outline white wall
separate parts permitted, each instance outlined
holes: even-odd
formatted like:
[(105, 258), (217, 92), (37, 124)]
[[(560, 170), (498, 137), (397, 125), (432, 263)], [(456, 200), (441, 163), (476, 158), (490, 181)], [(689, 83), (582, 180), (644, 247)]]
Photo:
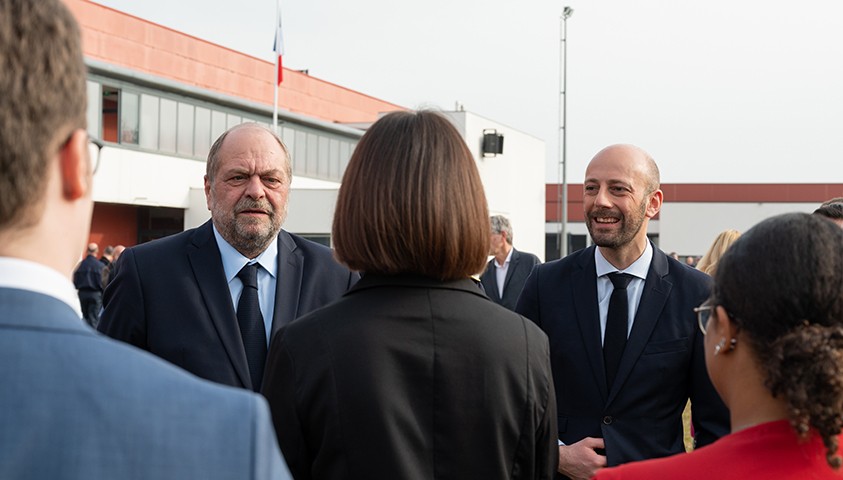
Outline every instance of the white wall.
[[(452, 121), (463, 136), (477, 162), (479, 172), (483, 182), (491, 215), (503, 215), (509, 218), (512, 224), (515, 248), (535, 254), (543, 260), (545, 251), (545, 145), (542, 140), (493, 121), (468, 112), (444, 112)], [(503, 154), (492, 157), (483, 157), (481, 148), (484, 129), (493, 129), (504, 136)]]
[(204, 189), (205, 162), (185, 159), (109, 146), (102, 149), (99, 168), (94, 179), (93, 199), (98, 202), (180, 208), (188, 208), (191, 204), (189, 194), (191, 188)]
[(659, 241), (661, 249), (667, 252), (675, 251), (682, 255), (703, 255), (720, 232), (729, 229), (734, 229), (743, 233), (760, 221), (772, 216), (784, 213), (797, 212), (811, 213), (820, 205), (816, 203), (667, 203), (662, 206), (659, 225)]

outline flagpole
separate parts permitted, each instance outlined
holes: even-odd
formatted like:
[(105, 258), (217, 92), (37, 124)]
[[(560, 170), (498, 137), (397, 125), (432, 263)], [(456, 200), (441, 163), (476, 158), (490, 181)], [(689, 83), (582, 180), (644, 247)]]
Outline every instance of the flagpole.
[(280, 0), (276, 0), (276, 31), (275, 50), (274, 55), (275, 59), (274, 64), (275, 75), (274, 88), (273, 113), (273, 128), (276, 134), (280, 134), (278, 126), (278, 107), (279, 85), (279, 51), (281, 47), (280, 42)]

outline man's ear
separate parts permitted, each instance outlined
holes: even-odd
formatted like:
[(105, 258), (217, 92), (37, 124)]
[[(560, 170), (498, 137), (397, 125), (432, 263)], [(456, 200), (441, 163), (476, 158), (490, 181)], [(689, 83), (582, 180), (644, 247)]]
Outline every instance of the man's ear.
[(659, 188), (650, 194), (650, 198), (646, 210), (646, 215), (648, 218), (652, 218), (656, 216), (659, 212), (662, 205), (663, 199), (663, 193)]
[(206, 197), (206, 205), (209, 211), (210, 209), (211, 211), (211, 200), (210, 196), (211, 188), (211, 181), (208, 176), (207, 173), (204, 177), (204, 190)]
[(76, 200), (86, 195), (90, 191), (92, 184), (91, 168), (88, 149), (88, 135), (83, 129), (77, 129), (60, 148), (58, 153), (60, 170), (64, 196), (68, 200)]

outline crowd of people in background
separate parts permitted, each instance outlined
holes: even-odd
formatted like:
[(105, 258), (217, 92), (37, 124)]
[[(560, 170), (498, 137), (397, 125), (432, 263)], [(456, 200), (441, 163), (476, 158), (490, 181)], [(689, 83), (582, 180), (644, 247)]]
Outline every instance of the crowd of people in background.
[[(211, 219), (199, 228), (130, 248), (87, 245), (91, 225), (93, 173), (86, 122), (86, 75), (77, 23), (61, 0), (0, 0), (0, 369), (0, 478), (439, 479), (838, 478), (843, 474), (840, 450), (843, 406), (843, 198), (830, 199), (813, 212), (777, 215), (745, 231), (722, 231), (702, 258), (668, 255), (647, 238), (647, 226), (665, 202), (657, 162), (639, 146), (621, 144), (604, 147), (587, 163), (582, 204), (592, 245), (548, 264), (513, 247), (514, 231), (508, 218), (490, 214), (475, 159), (454, 126), (441, 114), (427, 110), (389, 113), (370, 126), (353, 153), (340, 186), (333, 223), (334, 251), (283, 230), (292, 175), (290, 152), (275, 132), (257, 124), (238, 125), (221, 134), (210, 150), (203, 184)], [(686, 454), (681, 413), (690, 399), (695, 449)]]

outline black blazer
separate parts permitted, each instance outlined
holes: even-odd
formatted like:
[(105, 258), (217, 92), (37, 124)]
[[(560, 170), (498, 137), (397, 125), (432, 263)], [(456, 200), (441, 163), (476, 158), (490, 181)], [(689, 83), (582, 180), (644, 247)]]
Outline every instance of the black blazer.
[(594, 246), (537, 267), (527, 280), (516, 310), (536, 322), (550, 337), (552, 367), (557, 396), (559, 438), (568, 445), (588, 436), (604, 438), (608, 464), (612, 466), (627, 462), (669, 455), (684, 451), (681, 415), (689, 396), (693, 406), (693, 420), (698, 447), (709, 444), (729, 431), (728, 412), (710, 382), (704, 362), (703, 335), (699, 329), (693, 309), (708, 298), (711, 280), (708, 276), (669, 257), (655, 247), (638, 309), (612, 390), (607, 392), (600, 333)]
[[(201, 377), (223, 384), (252, 389), (245, 352), (212, 226), (209, 220), (200, 227), (125, 250), (120, 259), (118, 274), (105, 290), (103, 314), (98, 329), (107, 335), (144, 349)], [(329, 249), (281, 230), (278, 237), (278, 274), (272, 334), (295, 318), (338, 299), (359, 276), (335, 262)]]
[(282, 450), (295, 479), (552, 479), (557, 463), (555, 408), (546, 336), (528, 320), (489, 301), (470, 279), (442, 282), (415, 276), (386, 277), (367, 274), (339, 301), (297, 320), (283, 328), (271, 346), (262, 391), (267, 396)]
[(517, 251), (513, 248), (510, 262), (505, 279), (503, 291), (503, 297), (499, 296), (496, 274), (495, 262), (494, 258), (489, 261), (485, 270), (481, 277), (481, 282), (488, 297), (493, 301), (501, 305), (510, 310), (515, 310), (517, 301), (524, 285), (534, 266), (539, 264), (540, 260), (534, 255), (530, 253)]

